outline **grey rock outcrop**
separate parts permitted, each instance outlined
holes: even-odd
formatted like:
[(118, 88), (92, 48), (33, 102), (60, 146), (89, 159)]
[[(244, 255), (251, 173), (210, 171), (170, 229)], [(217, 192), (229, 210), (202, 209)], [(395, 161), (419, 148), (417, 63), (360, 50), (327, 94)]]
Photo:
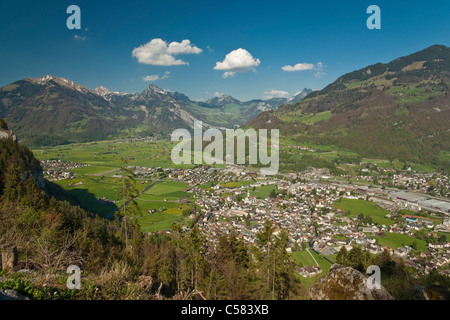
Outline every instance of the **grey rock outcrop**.
[(16, 291), (14, 290), (6, 290), (0, 289), (0, 301), (9, 300), (29, 300), (29, 298), (22, 295)]
[(2, 129), (0, 129), (0, 139), (12, 139), (13, 141), (17, 141), (17, 136), (11, 131), (6, 130)]
[(315, 285), (310, 288), (310, 298), (313, 300), (395, 300), (383, 286), (379, 289), (370, 289), (367, 284), (368, 280), (368, 276), (352, 268), (342, 266), (338, 264), (334, 264), (327, 275), (319, 280)]

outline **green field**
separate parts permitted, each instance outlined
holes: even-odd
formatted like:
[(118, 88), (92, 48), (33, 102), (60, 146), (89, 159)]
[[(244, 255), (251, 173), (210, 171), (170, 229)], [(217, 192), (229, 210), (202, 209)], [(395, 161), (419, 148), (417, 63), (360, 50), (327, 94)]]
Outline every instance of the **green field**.
[(154, 232), (164, 230), (169, 230), (177, 219), (180, 219), (175, 215), (165, 213), (157, 212), (158, 213), (148, 214), (143, 216), (138, 219), (140, 225), (143, 232)]
[[(332, 265), (332, 264), (323, 258), (323, 256), (311, 250), (310, 251), (314, 257), (321, 268), (322, 269), (322, 273), (314, 277), (310, 278), (305, 278), (301, 275), (297, 274), (300, 280), (306, 289), (308, 289), (317, 282), (317, 280), (326, 275), (329, 271)], [(294, 251), (291, 255), (294, 261), (303, 266), (314, 266), (316, 265), (310, 254), (305, 250), (303, 251)]]
[[(123, 202), (121, 198), (122, 179), (113, 175), (120, 175), (119, 169), (124, 166), (121, 158), (125, 158), (130, 166), (138, 166), (155, 168), (160, 167), (184, 168), (192, 166), (186, 165), (174, 165), (170, 159), (170, 142), (164, 141), (138, 141), (134, 142), (114, 141), (102, 141), (98, 142), (85, 143), (34, 150), (36, 157), (41, 160), (58, 160), (89, 164), (91, 166), (69, 170), (75, 173), (75, 178), (68, 180), (54, 182), (65, 189), (69, 195), (78, 201), (82, 207), (89, 211), (103, 216), (107, 216), (121, 206)], [(166, 178), (159, 182), (136, 199), (143, 215), (139, 220), (143, 230), (148, 232), (170, 229), (175, 221), (186, 222), (181, 214), (193, 205), (192, 194), (182, 191), (190, 186), (180, 182), (176, 182)], [(144, 179), (136, 179), (139, 192), (159, 178), (161, 178), (157, 176)], [(190, 204), (180, 202), (179, 199), (192, 200)], [(148, 214), (149, 210), (156, 210), (154, 214)], [(101, 201), (102, 197), (112, 202)]]
[(272, 190), (278, 191), (276, 185), (263, 185), (265, 186), (258, 187), (257, 186), (253, 192), (253, 188), (250, 188), (250, 194), (251, 196), (255, 196), (259, 199), (263, 199), (268, 198)]
[[(181, 190), (189, 187), (186, 184), (168, 180), (164, 180), (159, 182), (136, 199), (142, 212), (143, 216), (139, 218), (139, 222), (143, 231), (148, 232), (153, 232), (157, 231), (170, 230), (175, 221), (186, 222), (184, 218), (181, 216), (184, 211), (190, 208), (194, 203), (191, 198), (192, 195)], [(189, 204), (181, 203), (180, 199), (190, 200), (193, 202)], [(148, 210), (155, 210), (156, 212), (150, 214)], [(116, 205), (120, 206), (123, 202), (119, 201)]]
[(174, 165), (171, 160), (171, 147), (176, 144), (164, 140), (159, 141), (138, 141), (134, 142), (114, 141), (104, 141), (58, 146), (41, 149), (33, 150), (36, 157), (40, 160), (56, 160), (71, 161), (86, 164), (91, 164), (91, 167), (76, 169), (73, 171), (82, 174), (96, 174), (119, 168), (123, 165), (121, 159), (123, 158), (127, 159), (129, 165), (135, 166), (168, 168), (166, 167), (182, 168), (193, 167), (190, 165)]
[(149, 195), (158, 196), (160, 199), (163, 195), (165, 198), (178, 199), (182, 197), (188, 196), (188, 194), (182, 190), (190, 188), (190, 186), (182, 182), (166, 181), (161, 181), (153, 187), (144, 193), (144, 195)]
[(407, 235), (394, 233), (386, 233), (384, 237), (374, 237), (381, 246), (387, 246), (393, 249), (395, 249), (399, 247), (410, 246), (415, 240), (417, 244), (417, 250), (420, 251), (427, 251), (427, 243), (424, 241)]
[(314, 266), (316, 265), (310, 254), (305, 250), (301, 250), (303, 251), (296, 251), (292, 252), (292, 257), (296, 263), (297, 262), (299, 265), (306, 266)]
[(392, 224), (395, 222), (385, 217), (389, 212), (381, 208), (372, 202), (364, 200), (354, 199), (348, 199), (342, 198), (336, 202), (335, 202), (334, 206), (339, 209), (349, 212), (349, 216), (353, 217), (357, 216), (361, 214), (372, 217), (373, 221), (381, 226), (383, 224), (387, 226)]

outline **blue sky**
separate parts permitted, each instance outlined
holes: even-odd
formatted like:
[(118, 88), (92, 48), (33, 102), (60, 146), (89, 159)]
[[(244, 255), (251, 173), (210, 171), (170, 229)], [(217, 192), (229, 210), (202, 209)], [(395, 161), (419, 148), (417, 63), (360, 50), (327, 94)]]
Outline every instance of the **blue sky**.
[[(151, 1), (80, 1), (10, 1), (0, 0), (0, 86), (28, 77), (40, 77), (48, 74), (68, 78), (91, 89), (101, 85), (115, 91), (140, 92), (151, 82), (165, 89), (182, 92), (194, 100), (205, 100), (217, 94), (229, 94), (241, 100), (247, 100), (275, 96), (290, 96), (304, 88), (321, 89), (345, 73), (379, 62), (388, 62), (398, 57), (410, 54), (435, 44), (450, 45), (450, 1), (382, 1), (378, 0), (326, 1), (232, 1), (177, 1), (169, 0)], [(381, 30), (370, 30), (366, 27), (367, 7), (374, 4), (381, 8)], [(69, 30), (65, 24), (69, 16), (66, 12), (68, 5), (78, 5), (81, 10), (81, 30)], [(295, 69), (304, 71), (284, 71)]]

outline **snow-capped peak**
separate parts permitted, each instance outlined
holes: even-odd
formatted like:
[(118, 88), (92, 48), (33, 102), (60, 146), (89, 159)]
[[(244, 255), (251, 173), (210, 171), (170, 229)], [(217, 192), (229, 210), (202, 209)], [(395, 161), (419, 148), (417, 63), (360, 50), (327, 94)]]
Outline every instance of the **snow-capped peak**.
[(52, 76), (53, 75), (45, 75), (47, 76), (36, 78), (30, 79), (31, 82), (42, 85), (45, 84), (50, 83), (48, 82), (52, 81), (62, 86), (63, 86), (74, 89), (80, 92), (87, 92), (91, 91), (87, 88), (76, 83), (71, 80), (65, 78)]
[(99, 94), (97, 95), (103, 96), (111, 93), (113, 92), (108, 89), (102, 86), (98, 86), (98, 87), (94, 89), (94, 93)]
[(313, 91), (310, 89), (305, 88), (298, 92), (288, 99), (288, 103), (292, 103), (297, 102), (301, 100)]

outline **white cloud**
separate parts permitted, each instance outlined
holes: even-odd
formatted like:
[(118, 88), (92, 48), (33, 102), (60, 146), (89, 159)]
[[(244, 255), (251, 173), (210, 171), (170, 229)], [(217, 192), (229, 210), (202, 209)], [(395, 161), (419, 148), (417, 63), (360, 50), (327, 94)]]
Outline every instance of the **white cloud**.
[(151, 75), (150, 75), (143, 77), (142, 80), (147, 82), (152, 81), (162, 80), (166, 79), (170, 77), (170, 73), (171, 72), (167, 71), (161, 76), (157, 74)]
[(235, 50), (234, 50), (227, 54), (223, 62), (217, 62), (213, 70), (218, 70), (225, 71), (222, 77), (226, 78), (234, 76), (235, 74), (239, 72), (256, 71), (256, 67), (260, 65), (260, 60), (255, 58), (245, 49), (240, 48)]
[(316, 70), (318, 71), (322, 71), (324, 68), (324, 66), (322, 62), (318, 62), (316, 66)]
[(86, 36), (74, 35), (74, 39), (82, 41), (86, 40), (88, 38)]
[(281, 98), (288, 97), (289, 96), (289, 92), (278, 90), (273, 90), (272, 88), (272, 90), (264, 92), (265, 98), (268, 99), (277, 98)]
[(302, 71), (308, 70), (312, 70), (315, 68), (314, 64), (304, 63), (299, 63), (293, 66), (287, 65), (282, 67), (282, 71), (283, 70), (287, 72)]
[(326, 73), (322, 71), (326, 68), (325, 67), (322, 62), (318, 62), (315, 68), (316, 74), (315, 72), (315, 77), (318, 78), (319, 78), (326, 75)]
[(158, 38), (152, 40), (148, 43), (132, 50), (132, 56), (137, 58), (139, 63), (164, 66), (181, 65), (188, 65), (188, 63), (180, 59), (175, 58), (176, 55), (187, 54), (200, 54), (203, 50), (191, 44), (190, 40), (184, 40), (181, 42), (172, 42), (168, 44), (167, 42)]
[(310, 70), (314, 70), (315, 72), (314, 76), (318, 78), (319, 78), (326, 75), (326, 73), (322, 71), (325, 69), (325, 65), (321, 62), (319, 62), (315, 65), (310, 63), (299, 63), (293, 66), (289, 65), (283, 66), (282, 69), (283, 70), (287, 72), (304, 71)]
[(160, 79), (160, 76), (157, 74), (153, 74), (155, 75), (149, 75), (142, 78), (143, 81), (155, 81)]

